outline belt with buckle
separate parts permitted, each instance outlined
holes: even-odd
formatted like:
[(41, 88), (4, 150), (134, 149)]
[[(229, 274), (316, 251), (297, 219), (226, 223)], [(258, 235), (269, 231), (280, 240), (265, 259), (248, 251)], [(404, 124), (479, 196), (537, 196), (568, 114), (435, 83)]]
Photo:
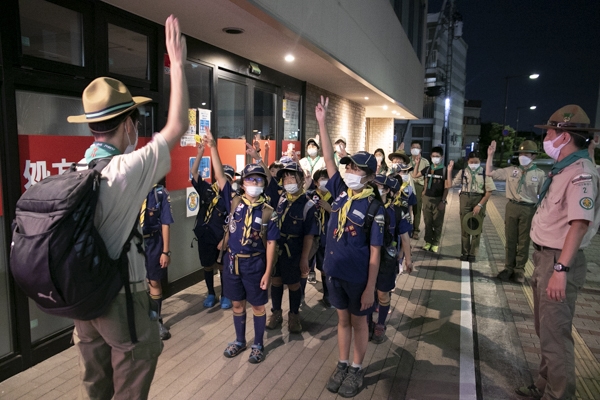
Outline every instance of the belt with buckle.
[(511, 199), (509, 201), (514, 204), (528, 206), (528, 207), (532, 207), (536, 205), (536, 203), (532, 203), (528, 202), (518, 201)]
[(144, 240), (145, 238), (149, 238), (154, 236), (158, 234), (161, 231), (157, 230), (152, 232), (151, 232), (148, 234), (144, 234), (143, 236)]
[(543, 251), (547, 250), (554, 251), (562, 251), (562, 249), (558, 249), (545, 246), (538, 245), (537, 243), (533, 242), (533, 246), (536, 251)]
[(460, 195), (477, 196), (483, 196), (483, 193), (467, 192), (461, 191)]

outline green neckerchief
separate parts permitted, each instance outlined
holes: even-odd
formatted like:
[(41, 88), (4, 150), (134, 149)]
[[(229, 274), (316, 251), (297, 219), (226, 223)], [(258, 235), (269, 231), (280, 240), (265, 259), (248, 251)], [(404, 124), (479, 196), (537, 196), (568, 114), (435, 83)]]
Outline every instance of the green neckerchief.
[[(478, 189), (477, 185), (477, 181), (476, 177), (477, 177), (479, 171), (482, 170), (483, 166), (482, 168), (481, 166), (474, 170), (469, 167), (467, 167), (471, 174), (471, 188), (470, 192), (475, 193), (476, 193)], [(483, 184), (485, 185), (485, 181)]]
[(114, 146), (108, 143), (102, 142), (98, 142), (96, 141), (86, 150), (85, 155), (85, 159), (88, 164), (94, 159), (98, 159), (105, 158), (121, 154), (121, 152)]
[(523, 166), (519, 166), (519, 168), (522, 172), (521, 178), (520, 178), (517, 190), (517, 194), (520, 194), (521, 192), (522, 187), (526, 180), (526, 174), (530, 171), (536, 170), (537, 168), (537, 164), (533, 164), (527, 169), (526, 170)]
[[(433, 164), (431, 164), (429, 174), (437, 170), (445, 168), (444, 167), (444, 165), (442, 164), (437, 165), (439, 166), (434, 167)], [(428, 177), (428, 189), (430, 189), (432, 184), (432, 177)]]
[(537, 205), (540, 205), (547, 192), (552, 181), (553, 176), (561, 172), (563, 169), (581, 159), (586, 159), (590, 160), (588, 150), (584, 149), (575, 152), (566, 157), (562, 160), (560, 162), (556, 162), (551, 170), (548, 175), (541, 190), (538, 201)]

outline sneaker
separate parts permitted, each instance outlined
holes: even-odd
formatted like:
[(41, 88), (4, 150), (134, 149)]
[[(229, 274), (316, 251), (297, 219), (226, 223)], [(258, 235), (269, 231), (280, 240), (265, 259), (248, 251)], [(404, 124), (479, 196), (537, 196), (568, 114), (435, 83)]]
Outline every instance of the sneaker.
[(510, 280), (512, 273), (510, 270), (506, 269), (502, 270), (497, 276), (497, 278), (501, 280), (506, 282)]
[(419, 239), (419, 232), (413, 232), (413, 234), (412, 239), (417, 240)]
[(512, 282), (517, 283), (524, 283), (525, 281), (524, 272), (520, 270), (518, 271), (514, 271), (511, 276), (510, 279)]
[(439, 249), (439, 246), (437, 245), (432, 245), (430, 250), (432, 251), (430, 252), (437, 253), (438, 253)]
[(206, 308), (210, 308), (214, 306), (218, 301), (218, 300), (214, 294), (209, 294), (203, 303), (203, 306)]
[(386, 326), (381, 324), (376, 324), (374, 328), (372, 339), (371, 339), (373, 343), (378, 344), (383, 343), (385, 340), (386, 336), (385, 334)]
[(225, 297), (221, 297), (221, 309), (228, 309), (232, 308), (232, 304), (231, 300)]
[(302, 327), (299, 314), (295, 314), (290, 311), (288, 314), (288, 329), (290, 333), (301, 333), (302, 331)]
[(268, 329), (275, 329), (281, 326), (283, 320), (282, 317), (282, 310), (272, 310), (272, 313), (266, 325), (267, 330)]
[(253, 364), (257, 364), (263, 361), (264, 357), (264, 346), (255, 344), (251, 346), (251, 352), (249, 358), (249, 362)]
[(535, 399), (541, 399), (543, 395), (543, 393), (534, 385), (536, 384), (533, 384), (529, 386), (523, 386), (519, 388), (515, 389), (516, 394), (521, 395), (519, 396), (529, 397)]
[(348, 369), (348, 363), (342, 363), (338, 361), (337, 365), (335, 370), (329, 379), (326, 386), (327, 390), (333, 393), (337, 393), (346, 377)]
[(345, 398), (355, 397), (356, 395), (363, 384), (364, 369), (349, 366), (348, 369), (347, 374), (338, 391), (338, 395)]
[(423, 245), (423, 250), (425, 251), (429, 251), (432, 245), (429, 243), (425, 243), (424, 247)]
[(171, 336), (169, 329), (166, 327), (161, 323), (159, 323), (159, 333), (162, 340), (167, 340), (172, 337)]
[(307, 282), (313, 284), (317, 283), (316, 274), (315, 272), (309, 272), (307, 280)]
[(228, 358), (232, 358), (236, 356), (246, 349), (246, 347), (247, 347), (245, 342), (240, 342), (234, 341), (236, 342), (230, 342), (224, 352), (224, 356)]

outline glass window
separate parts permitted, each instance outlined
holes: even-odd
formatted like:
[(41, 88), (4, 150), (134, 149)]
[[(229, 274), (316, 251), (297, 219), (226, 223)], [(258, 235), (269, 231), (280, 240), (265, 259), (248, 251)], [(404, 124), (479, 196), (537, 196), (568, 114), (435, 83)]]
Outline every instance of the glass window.
[[(191, 108), (196, 108), (211, 109), (211, 96), (212, 68), (196, 63), (190, 61), (186, 61), (185, 68), (185, 72), (188, 85), (190, 105)], [(166, 78), (165, 81), (170, 81)]]
[(219, 138), (234, 139), (245, 139), (246, 89), (245, 85), (222, 79), (219, 79), (218, 90), (218, 134)]
[(284, 129), (284, 136), (283, 140), (289, 140), (296, 141), (300, 140), (300, 122), (301, 124), (300, 115), (300, 101), (301, 97), (299, 94), (290, 92), (284, 92), (283, 107)]
[(82, 14), (43, 0), (19, 0), (21, 32), (21, 46), (23, 55), (27, 55), (78, 66), (84, 66), (82, 22)]
[(253, 130), (254, 138), (256, 139), (275, 140), (275, 136), (276, 96), (275, 94), (258, 89), (254, 89), (254, 109)]
[(148, 38), (146, 35), (129, 30), (112, 24), (108, 24), (109, 70), (112, 73), (123, 75), (145, 80), (149, 80), (148, 45)]
[(72, 124), (67, 122), (67, 116), (84, 114), (81, 98), (58, 95), (16, 90), (18, 135), (50, 135), (73, 136), (90, 136), (90, 132), (87, 124)]

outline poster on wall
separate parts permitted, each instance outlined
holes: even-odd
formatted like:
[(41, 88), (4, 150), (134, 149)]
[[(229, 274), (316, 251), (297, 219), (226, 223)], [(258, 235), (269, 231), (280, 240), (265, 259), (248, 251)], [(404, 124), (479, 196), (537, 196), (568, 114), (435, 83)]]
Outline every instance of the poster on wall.
[(193, 187), (186, 187), (186, 217), (195, 217), (197, 214), (199, 209), (200, 201), (199, 195)]
[[(201, 160), (198, 169), (198, 173), (200, 177), (204, 180), (211, 180), (211, 156), (203, 156)], [(197, 157), (189, 157), (189, 170), (191, 171), (193, 164)], [(191, 181), (192, 176), (190, 172), (189, 177)]]
[(211, 124), (211, 110), (198, 108), (189, 108), (188, 113), (189, 127), (187, 132), (182, 137), (180, 141), (180, 147), (195, 147), (201, 140), (207, 126), (210, 130)]

